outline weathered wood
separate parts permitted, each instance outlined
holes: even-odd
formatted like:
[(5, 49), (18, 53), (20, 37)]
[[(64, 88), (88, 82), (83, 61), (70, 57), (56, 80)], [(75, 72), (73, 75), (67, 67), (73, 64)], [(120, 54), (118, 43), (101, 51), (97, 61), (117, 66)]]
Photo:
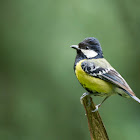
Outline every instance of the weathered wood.
[(102, 121), (98, 111), (94, 112), (91, 111), (95, 110), (95, 106), (93, 102), (91, 97), (89, 95), (85, 95), (87, 96), (84, 96), (80, 99), (82, 100), (82, 104), (83, 104), (86, 111), (86, 115), (88, 120), (88, 125), (90, 133), (91, 139), (92, 140), (109, 140), (108, 136)]

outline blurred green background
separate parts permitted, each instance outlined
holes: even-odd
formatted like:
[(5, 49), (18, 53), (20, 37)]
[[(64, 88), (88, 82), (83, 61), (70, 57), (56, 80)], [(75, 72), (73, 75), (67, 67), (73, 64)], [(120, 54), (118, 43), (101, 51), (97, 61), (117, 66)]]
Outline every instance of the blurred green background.
[[(140, 1), (114, 0), (70, 0), (11, 0), (1, 0), (1, 32), (0, 59), (0, 139), (3, 140), (90, 140), (90, 137), (85, 111), (79, 100), (81, 96), (85, 91), (78, 82), (74, 74), (73, 67), (76, 52), (68, 46), (77, 44), (85, 38), (94, 36), (99, 39), (103, 49), (104, 55), (109, 62), (121, 73), (139, 98), (140, 96), (139, 88), (140, 74), (140, 49), (139, 45), (140, 27)], [(102, 106), (99, 111), (108, 133), (111, 140), (137, 140), (140, 136), (140, 108), (139, 104), (131, 99), (126, 99), (117, 95), (111, 97)], [(104, 98), (98, 97), (93, 97), (94, 103), (98, 103)]]

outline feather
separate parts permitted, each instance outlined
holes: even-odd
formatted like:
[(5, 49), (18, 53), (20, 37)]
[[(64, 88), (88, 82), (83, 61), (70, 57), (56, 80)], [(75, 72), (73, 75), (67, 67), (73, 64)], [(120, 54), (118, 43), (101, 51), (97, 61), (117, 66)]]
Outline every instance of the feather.
[(114, 85), (119, 88), (123, 90), (124, 92), (135, 100), (140, 103), (140, 99), (137, 98), (132, 90), (127, 83), (119, 73), (112, 67), (111, 66), (104, 58), (100, 59), (95, 59), (85, 60), (81, 65), (82, 69), (91, 76), (98, 78), (113, 84)]

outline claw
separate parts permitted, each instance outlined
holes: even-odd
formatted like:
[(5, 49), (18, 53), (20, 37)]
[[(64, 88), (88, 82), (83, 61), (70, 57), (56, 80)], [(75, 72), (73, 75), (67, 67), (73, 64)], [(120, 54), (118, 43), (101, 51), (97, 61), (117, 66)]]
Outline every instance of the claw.
[(98, 111), (98, 110), (101, 105), (102, 104), (99, 104), (95, 106), (97, 108), (91, 112), (94, 112)]
[(80, 97), (80, 101), (82, 105), (83, 103), (83, 99), (84, 97), (89, 95), (89, 93), (82, 93), (84, 94)]

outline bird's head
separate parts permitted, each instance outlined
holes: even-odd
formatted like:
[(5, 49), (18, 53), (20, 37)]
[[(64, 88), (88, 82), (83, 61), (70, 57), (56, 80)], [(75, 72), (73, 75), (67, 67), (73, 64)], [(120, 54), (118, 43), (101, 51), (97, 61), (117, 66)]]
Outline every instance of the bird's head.
[(92, 37), (88, 37), (90, 38), (85, 38), (84, 41), (81, 42), (77, 45), (72, 45), (71, 48), (73, 48), (77, 50), (77, 54), (82, 55), (88, 59), (95, 58), (103, 58), (103, 55), (101, 46), (99, 42), (96, 38)]

